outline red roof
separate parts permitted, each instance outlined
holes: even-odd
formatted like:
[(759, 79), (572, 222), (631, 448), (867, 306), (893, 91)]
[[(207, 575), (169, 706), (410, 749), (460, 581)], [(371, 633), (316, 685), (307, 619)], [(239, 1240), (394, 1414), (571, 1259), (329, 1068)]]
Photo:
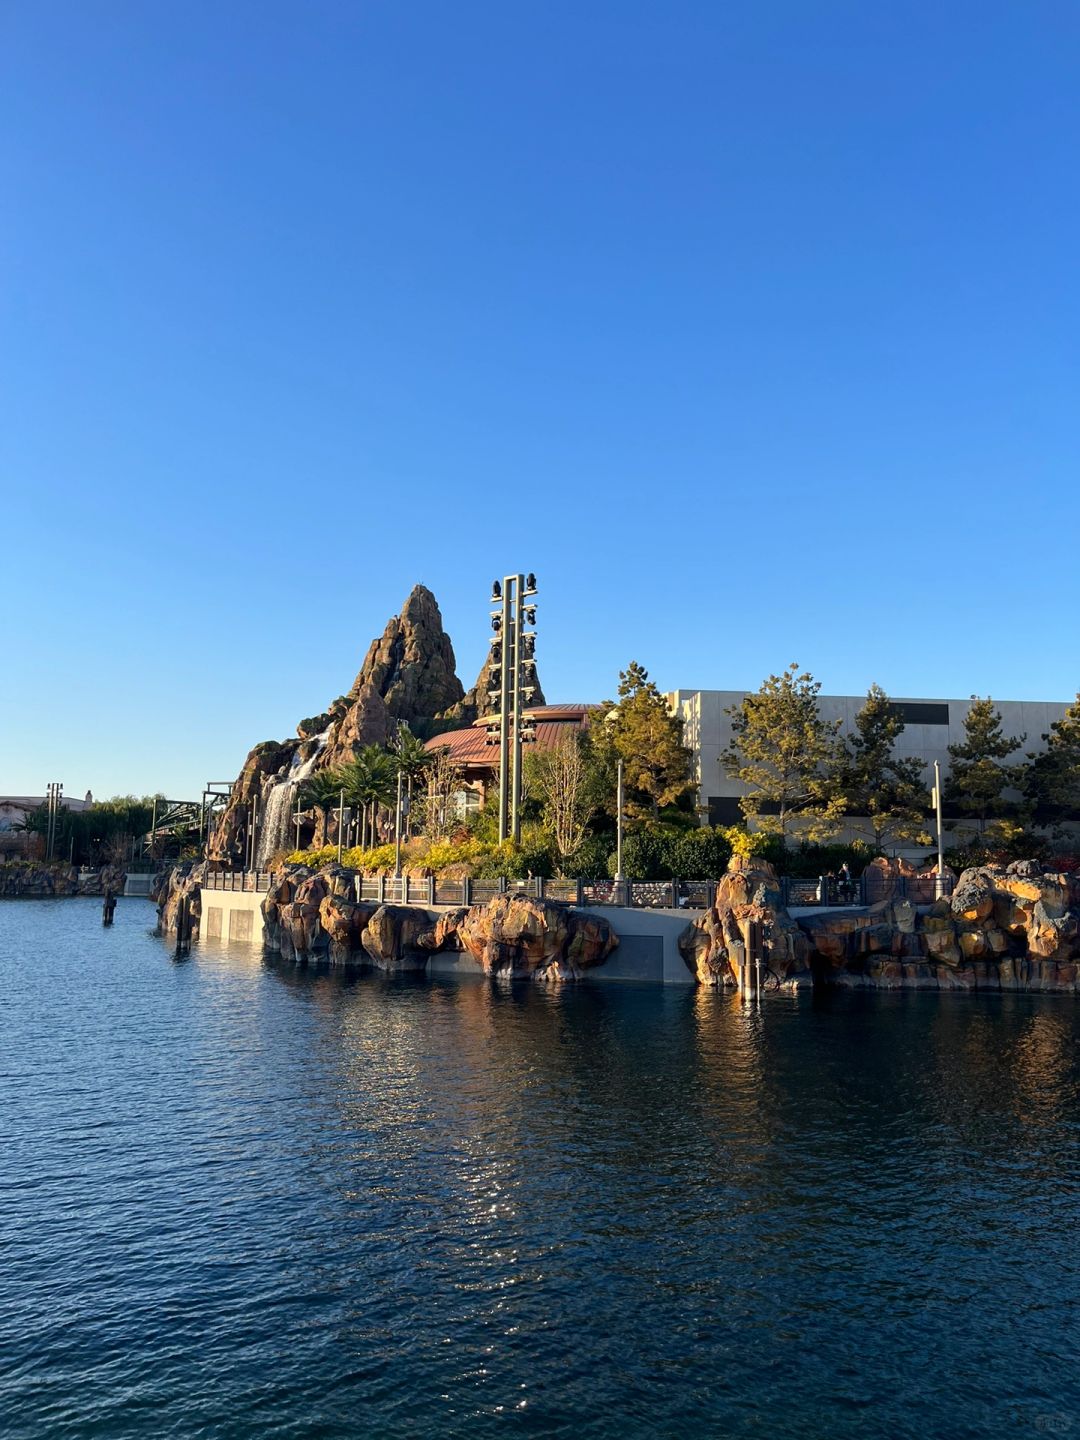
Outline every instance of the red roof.
[[(487, 743), (487, 723), (489, 716), (469, 727), (436, 735), (426, 742), (427, 751), (449, 748), (451, 761), (458, 765), (496, 769), (498, 765), (498, 745)], [(579, 705), (550, 705), (530, 708), (526, 713), (534, 722), (536, 747), (543, 750), (555, 748), (568, 733), (586, 724), (588, 713), (598, 707)]]

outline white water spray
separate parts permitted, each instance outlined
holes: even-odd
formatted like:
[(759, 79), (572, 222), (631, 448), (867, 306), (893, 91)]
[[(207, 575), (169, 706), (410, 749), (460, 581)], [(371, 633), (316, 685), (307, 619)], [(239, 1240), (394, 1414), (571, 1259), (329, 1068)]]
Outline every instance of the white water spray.
[(315, 738), (315, 747), (307, 759), (301, 761), (301, 748), (294, 755), (286, 779), (276, 782), (263, 794), (262, 817), (256, 859), (256, 869), (265, 869), (272, 856), (286, 846), (291, 818), (291, 810), (297, 788), (309, 777), (315, 767), (316, 762), (329, 737), (331, 726)]

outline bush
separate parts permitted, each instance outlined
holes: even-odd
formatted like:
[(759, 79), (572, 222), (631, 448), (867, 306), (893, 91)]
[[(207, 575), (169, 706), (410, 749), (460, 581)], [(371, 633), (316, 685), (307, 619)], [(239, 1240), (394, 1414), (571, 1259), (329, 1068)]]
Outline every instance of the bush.
[(780, 873), (796, 878), (810, 878), (838, 872), (845, 863), (854, 875), (860, 874), (875, 854), (873, 848), (864, 842), (856, 841), (850, 844), (817, 844), (803, 843), (793, 848), (782, 850), (777, 858), (768, 857)]
[(613, 851), (615, 842), (611, 834), (588, 836), (577, 851), (564, 858), (560, 868), (567, 877), (591, 880), (609, 875), (608, 860)]
[(671, 871), (671, 878), (700, 879), (718, 879), (726, 870), (732, 854), (731, 841), (723, 830), (713, 827), (701, 828), (672, 837), (668, 850), (668, 861)]

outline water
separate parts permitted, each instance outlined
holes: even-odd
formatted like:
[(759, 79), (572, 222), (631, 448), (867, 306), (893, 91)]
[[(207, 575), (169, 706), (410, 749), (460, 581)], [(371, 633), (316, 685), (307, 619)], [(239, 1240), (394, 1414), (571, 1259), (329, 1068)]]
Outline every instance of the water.
[(307, 759), (302, 759), (300, 748), (293, 756), (286, 779), (264, 787), (261, 800), (262, 818), (260, 824), (255, 865), (257, 869), (266, 868), (271, 858), (296, 837), (289, 833), (292, 822), (292, 805), (298, 788), (313, 772), (318, 757), (327, 742), (332, 725), (314, 738), (314, 748)]
[(113, 930), (102, 930), (98, 901), (0, 902), (0, 1431), (6, 1439), (69, 1437), (575, 1436), (954, 1437), (1078, 1434), (1078, 1008), (1071, 997), (895, 995), (775, 998), (751, 1014), (730, 997), (626, 985), (494, 988), (482, 981), (353, 979), (265, 963), (248, 949), (203, 948), (180, 965), (146, 932), (153, 913), (146, 901), (121, 901)]

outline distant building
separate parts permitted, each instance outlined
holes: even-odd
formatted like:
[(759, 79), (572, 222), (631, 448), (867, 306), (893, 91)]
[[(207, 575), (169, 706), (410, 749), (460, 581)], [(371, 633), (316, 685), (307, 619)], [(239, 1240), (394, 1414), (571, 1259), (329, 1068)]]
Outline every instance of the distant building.
[[(720, 759), (732, 736), (729, 710), (741, 704), (748, 691), (676, 690), (666, 697), (672, 710), (684, 721), (684, 740), (694, 753), (694, 770), (703, 822), (715, 825), (737, 824), (743, 820), (738, 798), (746, 788), (725, 773)], [(896, 744), (897, 755), (922, 759), (927, 789), (933, 784), (933, 761), (940, 761), (943, 781), (949, 774), (948, 746), (964, 740), (964, 720), (972, 699), (919, 699), (897, 698), (893, 700), (906, 724)], [(1021, 701), (993, 701), (1001, 714), (1004, 733), (1027, 739), (1014, 758), (1019, 761), (1026, 752), (1045, 749), (1042, 737), (1068, 708), (1065, 702)], [(824, 720), (840, 720), (842, 731), (849, 734), (866, 697), (818, 695), (819, 709)], [(945, 821), (951, 818), (946, 807)]]
[[(425, 744), (429, 753), (446, 748), (450, 759), (460, 770), (462, 788), (455, 796), (456, 807), (463, 816), (474, 813), (482, 808), (492, 786), (498, 788), (499, 747), (488, 742), (490, 716), (475, 722), (472, 726), (436, 735)], [(566, 736), (583, 728), (598, 706), (583, 704), (573, 705), (565, 704), (530, 707), (526, 713), (535, 727), (535, 739), (528, 749), (549, 750), (555, 748)]]
[[(0, 796), (0, 858), (20, 857), (34, 854), (37, 848), (38, 837), (21, 829), (28, 815), (48, 803), (46, 796)], [(84, 800), (64, 797), (61, 806), (75, 813), (87, 809), (92, 803), (92, 794), (88, 791)]]

